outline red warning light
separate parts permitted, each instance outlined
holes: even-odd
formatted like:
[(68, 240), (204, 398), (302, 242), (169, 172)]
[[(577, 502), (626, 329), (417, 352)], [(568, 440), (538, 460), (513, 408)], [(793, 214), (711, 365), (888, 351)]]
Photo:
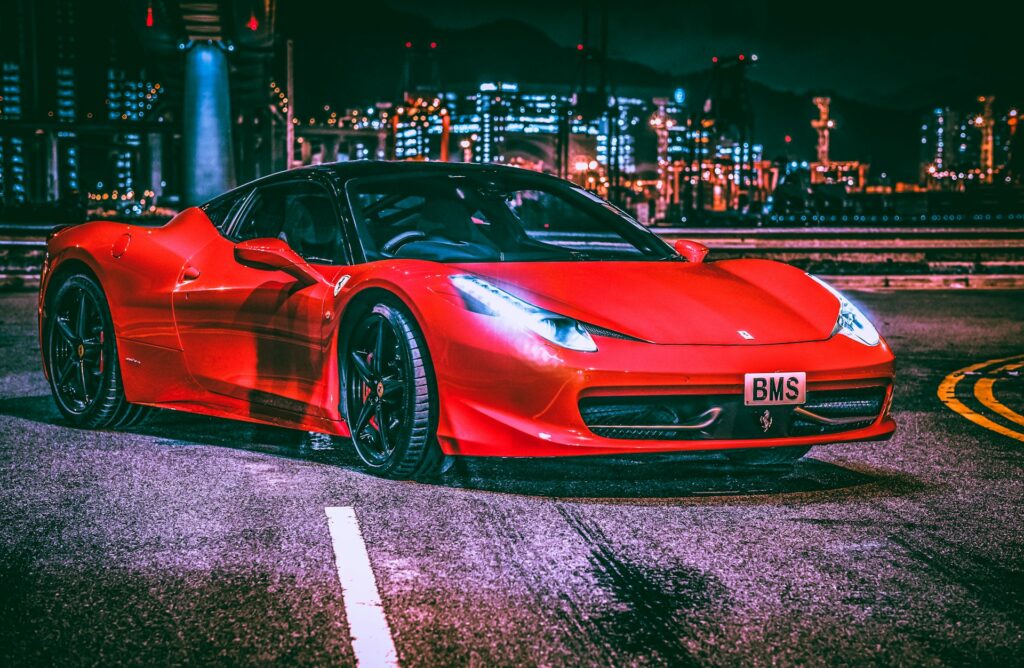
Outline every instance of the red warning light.
[(436, 49), (437, 47), (437, 42), (430, 42), (430, 48), (432, 49)]
[(583, 51), (584, 50), (584, 46), (582, 43), (578, 43), (575, 48), (579, 51)]
[(154, 22), (153, 9), (151, 5), (147, 7), (145, 22), (145, 27), (150, 28), (154, 26)]
[(715, 56), (712, 59), (713, 64), (718, 62), (718, 58), (719, 57)]
[(407, 41), (406, 43), (405, 41), (405, 48), (410, 49), (412, 48), (413, 44), (411, 41)]
[(791, 143), (792, 139), (791, 135), (786, 134), (784, 138), (785, 143), (787, 143), (787, 144)]
[(741, 62), (745, 60), (745, 55), (743, 54), (739, 54), (738, 59)]
[(249, 29), (254, 32), (258, 30), (259, 26), (259, 22), (254, 13), (252, 13), (249, 18), (245, 25)]

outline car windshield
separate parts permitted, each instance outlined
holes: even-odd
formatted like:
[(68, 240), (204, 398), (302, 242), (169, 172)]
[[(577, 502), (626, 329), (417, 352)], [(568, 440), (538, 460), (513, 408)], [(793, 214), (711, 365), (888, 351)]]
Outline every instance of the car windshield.
[(408, 175), (355, 179), (346, 185), (361, 243), (368, 261), (390, 258), (403, 258), (450, 262), (585, 261), (592, 260), (655, 260), (676, 257), (663, 241), (620, 211), (590, 193), (568, 183), (533, 175), (483, 173), (476, 175)]

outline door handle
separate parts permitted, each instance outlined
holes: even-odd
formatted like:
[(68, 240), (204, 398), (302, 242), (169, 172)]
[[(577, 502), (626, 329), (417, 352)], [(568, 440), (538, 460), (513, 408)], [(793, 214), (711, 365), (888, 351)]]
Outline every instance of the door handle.
[(182, 282), (192, 281), (200, 277), (200, 271), (195, 266), (189, 265), (183, 269), (181, 277)]

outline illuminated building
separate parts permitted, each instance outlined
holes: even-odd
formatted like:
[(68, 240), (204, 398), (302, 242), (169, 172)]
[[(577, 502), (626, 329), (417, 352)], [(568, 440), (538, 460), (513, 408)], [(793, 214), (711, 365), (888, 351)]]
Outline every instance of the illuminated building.
[[(75, 196), (79, 190), (78, 138), (71, 126), (77, 118), (75, 15), (77, 4), (71, 0), (7, 0), (0, 9), (0, 67), (3, 73), (0, 88), (0, 119), (11, 122), (13, 129), (0, 135), (0, 202), (18, 205), (31, 200), (54, 202)], [(45, 132), (37, 133), (18, 121), (42, 123), (47, 126)], [(38, 21), (46, 19), (45, 30), (38, 27)]]
[[(19, 205), (26, 203), (25, 147), (23, 138), (16, 134), (0, 136), (0, 204)], [(2, 63), (2, 78), (0, 82), (0, 120), (18, 121), (22, 117), (22, 96), (21, 71), (18, 63), (6, 61)]]
[(1010, 168), (1012, 157), (1012, 141), (1016, 127), (1018, 110), (1010, 107), (997, 114), (994, 105), (996, 99), (991, 96), (979, 96), (973, 105), (967, 108), (937, 107), (924, 118), (921, 125), (921, 181), (931, 190), (959, 190), (972, 183), (1008, 182), (1013, 180)]
[(111, 188), (97, 185), (95, 195), (108, 189), (118, 209), (129, 214), (141, 214), (145, 203), (144, 191), (151, 189), (159, 195), (161, 185), (158, 170), (156, 178), (147, 178), (146, 167), (151, 165), (152, 153), (156, 152), (159, 160), (159, 137), (147, 135), (138, 129), (138, 125), (150, 114), (163, 93), (162, 84), (147, 79), (143, 70), (129, 77), (124, 69), (110, 67), (107, 72), (106, 118), (114, 125), (121, 128), (114, 136), (114, 179)]
[(447, 162), (449, 154), (449, 138), (451, 117), (441, 98), (425, 99), (421, 97), (407, 99), (405, 103), (394, 108), (391, 114), (390, 121), (393, 145), (393, 158), (401, 160), (424, 160), (435, 159)]

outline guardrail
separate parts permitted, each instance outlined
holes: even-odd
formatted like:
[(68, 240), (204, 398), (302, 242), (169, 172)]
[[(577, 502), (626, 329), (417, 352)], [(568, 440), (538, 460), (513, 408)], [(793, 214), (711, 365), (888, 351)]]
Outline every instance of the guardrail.
[[(1002, 288), (1024, 288), (1024, 228), (904, 228), (896, 229), (874, 228), (764, 228), (756, 230), (725, 228), (653, 228), (655, 232), (668, 241), (679, 238), (697, 239), (707, 244), (717, 259), (748, 257), (781, 260), (817, 274), (835, 277), (838, 284), (850, 287), (868, 287), (913, 289), (933, 287)], [(0, 237), (0, 286), (30, 287), (37, 284), (46, 243), (41, 236), (31, 237)]]

